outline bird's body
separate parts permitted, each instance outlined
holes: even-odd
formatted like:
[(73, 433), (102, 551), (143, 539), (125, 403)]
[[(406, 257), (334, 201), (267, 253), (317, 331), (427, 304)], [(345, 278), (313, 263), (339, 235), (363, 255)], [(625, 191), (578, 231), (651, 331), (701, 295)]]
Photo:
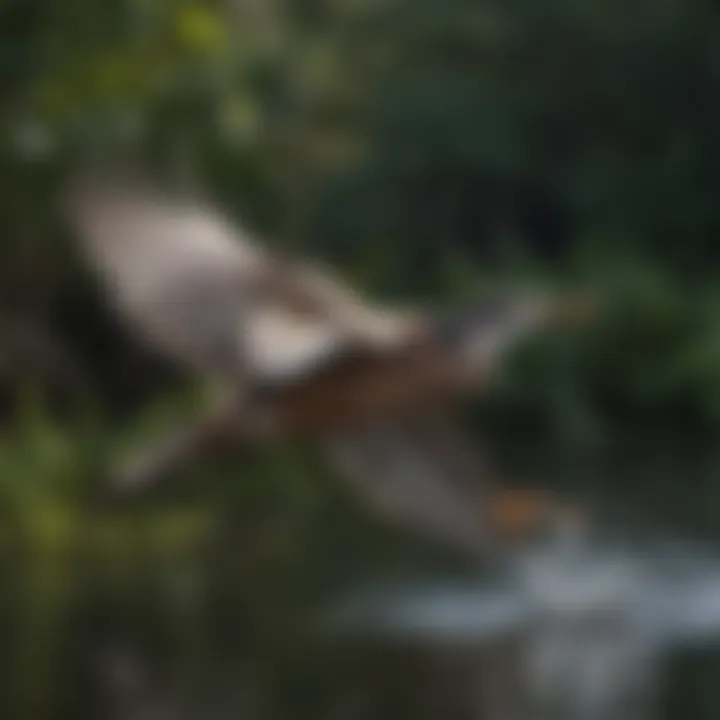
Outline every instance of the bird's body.
[[(474, 454), (457, 427), (437, 422), (458, 401), (487, 382), (505, 348), (551, 319), (558, 306), (544, 298), (515, 298), (481, 306), (459, 316), (414, 309), (385, 308), (372, 304), (318, 265), (281, 256), (260, 245), (207, 204), (170, 196), (140, 184), (102, 182), (79, 184), (69, 196), (68, 211), (79, 244), (91, 266), (105, 282), (117, 311), (150, 348), (226, 385), (230, 421), (238, 421), (242, 405), (244, 433), (254, 412), (270, 420), (263, 427), (274, 438), (300, 434), (317, 441), (344, 475), (392, 484), (390, 476), (398, 479), (398, 494), (411, 498), (417, 520), (427, 522), (433, 513), (444, 516), (444, 528), (463, 526), (471, 535), (487, 479), (480, 463), (467, 462)], [(381, 445), (383, 462), (372, 460)]]

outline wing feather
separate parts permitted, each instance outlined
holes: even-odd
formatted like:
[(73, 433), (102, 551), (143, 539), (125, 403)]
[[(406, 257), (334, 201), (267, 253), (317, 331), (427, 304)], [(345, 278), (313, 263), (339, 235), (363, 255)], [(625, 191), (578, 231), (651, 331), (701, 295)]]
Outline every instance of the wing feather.
[(324, 444), (325, 453), (330, 463), (341, 475), (373, 504), (418, 531), (444, 543), (474, 554), (485, 554), (491, 540), (483, 515), (490, 489), (490, 474), (479, 453), (456, 425), (440, 415), (430, 415), (344, 432), (328, 438)]
[(353, 347), (383, 348), (401, 341), (403, 331), (411, 325), (405, 314), (378, 311), (327, 272), (279, 257), (256, 244), (244, 229), (235, 227), (208, 204), (165, 195), (145, 186), (96, 182), (76, 188), (69, 196), (68, 206), (70, 221), (89, 264), (104, 281), (120, 314), (147, 344), (197, 370), (234, 377), (244, 371), (267, 380), (299, 376)]

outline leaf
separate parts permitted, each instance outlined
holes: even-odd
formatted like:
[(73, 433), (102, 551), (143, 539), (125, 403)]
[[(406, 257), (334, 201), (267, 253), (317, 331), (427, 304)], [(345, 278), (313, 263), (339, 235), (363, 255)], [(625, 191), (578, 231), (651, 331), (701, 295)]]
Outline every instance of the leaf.
[(227, 35), (224, 23), (217, 13), (208, 7), (197, 3), (181, 5), (177, 10), (174, 23), (175, 35), (181, 46), (190, 51), (204, 54), (224, 47), (227, 41)]

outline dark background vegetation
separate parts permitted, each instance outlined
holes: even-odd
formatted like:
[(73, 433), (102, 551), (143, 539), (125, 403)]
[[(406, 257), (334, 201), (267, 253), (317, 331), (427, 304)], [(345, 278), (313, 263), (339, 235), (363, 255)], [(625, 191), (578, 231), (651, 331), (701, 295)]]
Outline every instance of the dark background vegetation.
[[(56, 201), (62, 180), (80, 159), (97, 154), (144, 158), (184, 182), (197, 182), (251, 229), (273, 241), (334, 263), (359, 286), (381, 298), (459, 300), (488, 283), (504, 279), (593, 287), (609, 298), (609, 311), (592, 331), (556, 334), (518, 350), (502, 382), (470, 413), (505, 477), (596, 497), (691, 537), (717, 537), (720, 523), (720, 224), (720, 22), (710, 0), (364, 0), (177, 1), (7, 0), (0, 5), (0, 626), (0, 716), (15, 719), (108, 717), (95, 695), (97, 654), (113, 642), (137, 642), (192, 692), (207, 718), (220, 690), (202, 690), (226, 675), (241, 704), (261, 703), (244, 717), (320, 717), (354, 670), (313, 661), (293, 639), (293, 621), (319, 597), (353, 579), (385, 572), (413, 573), (443, 558), (364, 512), (302, 447), (244, 460), (208, 459), (188, 468), (176, 491), (121, 512), (100, 513), (87, 503), (109, 461), (191, 412), (194, 397), (185, 378), (138, 346), (113, 319), (68, 241)], [(684, 658), (666, 689), (668, 718), (718, 718), (717, 660)]]

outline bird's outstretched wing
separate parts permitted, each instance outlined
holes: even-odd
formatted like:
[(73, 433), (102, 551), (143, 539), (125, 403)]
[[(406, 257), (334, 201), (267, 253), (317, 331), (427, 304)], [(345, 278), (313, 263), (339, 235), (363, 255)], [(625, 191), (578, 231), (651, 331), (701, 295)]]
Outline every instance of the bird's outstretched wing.
[(431, 414), (341, 432), (325, 438), (323, 450), (330, 464), (361, 495), (385, 514), (426, 536), (431, 537), (447, 546), (477, 555), (485, 555), (493, 542), (491, 522), (483, 517), (490, 505), (487, 498), (496, 491), (494, 479), (482, 459), (482, 454), (451, 419), (439, 414)]
[(139, 182), (120, 181), (107, 176), (76, 183), (66, 197), (66, 210), (77, 241), (89, 264), (105, 283), (119, 313), (150, 348), (205, 374), (220, 375), (237, 382), (238, 378), (269, 384), (301, 379), (342, 359), (384, 357), (420, 340), (453, 354), (457, 371), (493, 360), (508, 343), (539, 324), (548, 309), (544, 298), (512, 298), (493, 307), (483, 302), (480, 309), (447, 318), (429, 312), (380, 307), (363, 298), (325, 268), (280, 255), (256, 243), (244, 229), (233, 224), (208, 202), (166, 193)]
[(417, 324), (417, 317), (374, 308), (327, 271), (280, 256), (259, 245), (241, 228), (234, 226), (208, 203), (169, 195), (139, 183), (132, 184), (103, 178), (76, 184), (66, 197), (66, 210), (79, 245), (90, 265), (104, 280), (118, 310), (131, 327), (150, 347), (202, 372), (234, 378), (242, 374), (268, 379), (298, 376), (338, 355), (394, 345)]

